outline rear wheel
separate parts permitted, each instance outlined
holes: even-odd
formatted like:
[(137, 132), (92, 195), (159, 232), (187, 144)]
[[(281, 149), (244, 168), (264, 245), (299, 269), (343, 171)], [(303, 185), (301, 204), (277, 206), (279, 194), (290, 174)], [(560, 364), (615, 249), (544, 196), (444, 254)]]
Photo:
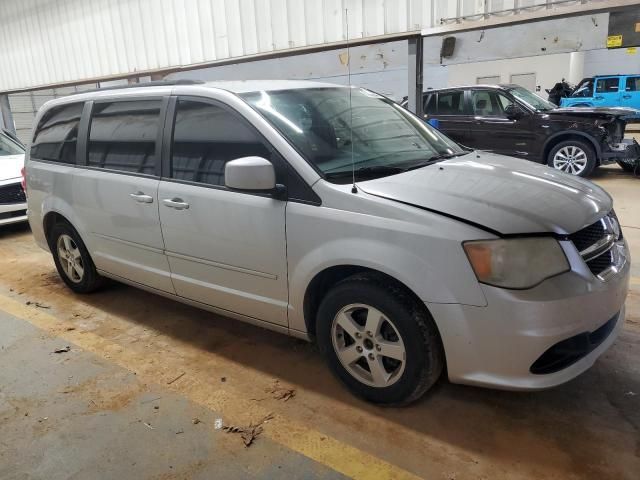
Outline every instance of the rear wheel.
[(549, 153), (547, 161), (548, 165), (554, 168), (569, 174), (584, 177), (589, 176), (593, 171), (596, 166), (596, 156), (593, 147), (584, 141), (571, 139), (561, 142), (554, 146)]
[(438, 380), (443, 368), (444, 356), (437, 328), (427, 311), (402, 288), (375, 276), (356, 275), (341, 282), (331, 289), (322, 301), (318, 311), (317, 324), (318, 341), (333, 372), (357, 395), (369, 401), (381, 404), (396, 405), (407, 404), (419, 398)]
[(80, 237), (73, 227), (66, 223), (57, 223), (51, 230), (49, 241), (55, 264), (59, 274), (68, 287), (77, 293), (89, 293), (99, 288), (103, 282), (103, 278), (97, 272), (94, 264), (85, 246)]

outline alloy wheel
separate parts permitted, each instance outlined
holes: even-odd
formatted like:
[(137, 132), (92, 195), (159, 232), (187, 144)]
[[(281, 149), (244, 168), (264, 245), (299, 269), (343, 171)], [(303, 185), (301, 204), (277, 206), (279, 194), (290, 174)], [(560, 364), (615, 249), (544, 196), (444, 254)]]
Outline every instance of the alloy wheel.
[(67, 277), (74, 283), (79, 283), (83, 280), (84, 272), (84, 267), (80, 251), (77, 245), (69, 235), (63, 234), (58, 237), (57, 244), (57, 252), (60, 263)]
[(380, 388), (388, 387), (396, 383), (400, 378), (405, 368), (406, 360), (406, 349), (398, 330), (391, 320), (380, 311), (371, 306), (363, 304), (352, 304), (344, 307), (338, 312), (333, 321), (331, 329), (331, 335), (333, 347), (338, 358), (343, 367), (357, 380), (367, 385)]
[(553, 167), (557, 169), (573, 175), (578, 175), (582, 173), (587, 166), (588, 158), (586, 152), (580, 147), (572, 145), (567, 145), (556, 152), (553, 158)]

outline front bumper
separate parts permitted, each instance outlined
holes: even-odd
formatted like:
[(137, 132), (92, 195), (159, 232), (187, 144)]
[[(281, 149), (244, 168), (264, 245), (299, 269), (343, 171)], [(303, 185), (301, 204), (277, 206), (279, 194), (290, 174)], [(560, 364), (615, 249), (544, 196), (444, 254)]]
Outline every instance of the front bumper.
[(627, 163), (633, 166), (640, 158), (640, 146), (635, 139), (624, 139), (622, 142), (608, 145), (608, 150), (602, 152), (602, 163), (604, 164), (616, 161)]
[(27, 205), (26, 203), (19, 203), (15, 204), (0, 204), (0, 226), (2, 226), (26, 221), (28, 220), (26, 211)]
[[(534, 390), (548, 388), (567, 382), (592, 366), (595, 361), (615, 340), (624, 323), (625, 313), (624, 303), (627, 295), (631, 264), (627, 261), (623, 268), (613, 277), (604, 282), (598, 279), (586, 269), (578, 269), (550, 279), (529, 290), (510, 290), (481, 285), (487, 300), (487, 307), (481, 307), (453, 304), (427, 304), (440, 331), (445, 351), (450, 382), (514, 390)], [(544, 370), (550, 373), (532, 373), (532, 366), (548, 351), (557, 344), (573, 337), (594, 339), (592, 346), (561, 367)], [(606, 328), (606, 323), (612, 320), (612, 328)], [(605, 334), (600, 339), (598, 331)]]

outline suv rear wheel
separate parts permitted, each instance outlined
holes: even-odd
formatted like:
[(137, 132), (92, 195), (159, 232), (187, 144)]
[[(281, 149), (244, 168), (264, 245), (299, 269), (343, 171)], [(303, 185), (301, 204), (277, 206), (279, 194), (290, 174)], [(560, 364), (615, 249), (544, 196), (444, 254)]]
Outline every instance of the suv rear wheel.
[(439, 335), (435, 324), (425, 308), (400, 287), (374, 275), (356, 275), (342, 281), (333, 287), (321, 302), (317, 317), (318, 341), (333, 372), (357, 395), (369, 401), (381, 404), (396, 405), (408, 404), (423, 395), (438, 379), (443, 369), (444, 356)]
[(73, 227), (66, 223), (57, 223), (52, 227), (49, 239), (50, 247), (58, 273), (70, 289), (77, 293), (89, 293), (99, 288), (103, 282), (103, 278), (97, 272), (94, 264), (82, 240)]
[(548, 165), (569, 174), (584, 177), (589, 176), (596, 166), (596, 155), (593, 147), (585, 141), (571, 139), (559, 143), (553, 147), (549, 153), (547, 161)]

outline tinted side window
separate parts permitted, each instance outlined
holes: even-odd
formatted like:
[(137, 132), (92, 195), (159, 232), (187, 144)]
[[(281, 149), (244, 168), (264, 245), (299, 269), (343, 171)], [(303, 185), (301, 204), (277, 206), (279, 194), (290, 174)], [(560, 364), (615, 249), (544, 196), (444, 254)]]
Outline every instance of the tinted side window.
[(438, 115), (460, 115), (464, 114), (464, 91), (455, 91), (453, 92), (438, 93)]
[(507, 106), (513, 103), (509, 98), (502, 94), (498, 93), (497, 94), (497, 95), (499, 103), (499, 107), (501, 108), (503, 114)]
[(503, 103), (509, 104), (509, 99), (493, 91), (481, 90), (474, 90), (472, 93), (472, 103), (475, 116), (504, 116)]
[(428, 114), (435, 114), (436, 112), (436, 94), (429, 94), (431, 95), (426, 95), (425, 98), (423, 108), (423, 113)]
[(155, 154), (160, 118), (161, 100), (142, 100), (140, 101), (124, 101), (94, 104), (90, 128), (88, 151), (88, 165), (108, 169), (154, 175), (156, 158)]
[(215, 185), (224, 185), (224, 168), (228, 161), (248, 156), (258, 156), (271, 159), (270, 149), (265, 145), (253, 127), (236, 115), (219, 106), (195, 101), (179, 99), (177, 104), (171, 158), (171, 178)]
[(626, 80), (625, 91), (640, 91), (640, 76), (638, 77), (627, 77)]
[(606, 78), (602, 79), (598, 79), (596, 83), (596, 93), (605, 93), (618, 92), (619, 86), (619, 78)]
[(30, 154), (32, 158), (70, 164), (76, 164), (76, 149), (78, 129), (84, 103), (75, 103), (53, 108), (46, 112), (37, 127), (31, 147)]

